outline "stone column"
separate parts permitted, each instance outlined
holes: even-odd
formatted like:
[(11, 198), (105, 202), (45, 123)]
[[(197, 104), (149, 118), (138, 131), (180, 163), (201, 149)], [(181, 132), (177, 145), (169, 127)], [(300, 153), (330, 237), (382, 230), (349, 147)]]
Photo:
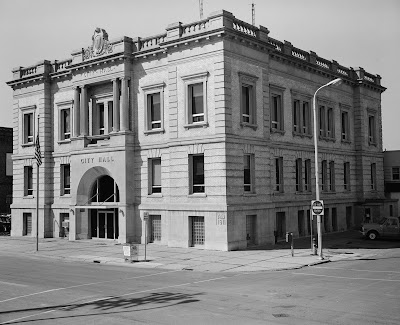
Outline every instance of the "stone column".
[(112, 131), (117, 133), (120, 129), (120, 109), (119, 90), (119, 81), (117, 78), (112, 80), (113, 82), (113, 127)]
[(83, 136), (87, 136), (88, 134), (88, 104), (87, 91), (87, 87), (83, 86), (81, 86), (81, 91), (80, 110), (80, 135)]
[(73, 122), (73, 127), (74, 125), (73, 132), (73, 137), (78, 137), (80, 133), (80, 94), (79, 87), (75, 87), (74, 92), (74, 103)]
[(120, 115), (121, 127), (121, 131), (125, 131), (129, 130), (129, 96), (128, 83), (129, 77), (125, 76), (121, 78), (121, 108)]

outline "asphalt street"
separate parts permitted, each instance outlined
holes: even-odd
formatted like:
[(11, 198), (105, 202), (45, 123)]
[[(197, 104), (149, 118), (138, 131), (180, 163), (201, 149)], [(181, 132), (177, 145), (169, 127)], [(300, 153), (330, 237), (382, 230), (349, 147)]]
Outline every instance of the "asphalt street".
[(400, 316), (398, 312), (400, 305), (400, 250), (391, 250), (374, 259), (344, 261), (285, 271), (220, 274), (177, 270), (160, 270), (119, 267), (115, 265), (79, 263), (33, 257), (13, 256), (0, 252), (0, 324), (183, 324), (400, 324)]

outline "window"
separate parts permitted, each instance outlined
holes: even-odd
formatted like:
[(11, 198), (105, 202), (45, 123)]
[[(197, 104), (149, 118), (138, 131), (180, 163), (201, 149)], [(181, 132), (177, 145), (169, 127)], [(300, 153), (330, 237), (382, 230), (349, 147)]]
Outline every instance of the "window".
[(90, 135), (108, 135), (112, 131), (113, 121), (113, 101), (108, 97), (111, 95), (103, 95), (101, 96), (97, 96), (97, 98), (93, 98), (94, 105), (92, 111), (92, 122)]
[(293, 130), (294, 134), (304, 134), (308, 135), (311, 134), (311, 120), (310, 103), (308, 99), (297, 99), (297, 98), (293, 100)]
[(203, 246), (205, 242), (205, 232), (204, 217), (202, 216), (191, 216), (189, 218), (189, 222), (191, 227), (190, 236), (191, 247), (198, 246)]
[(254, 155), (249, 154), (245, 154), (244, 157), (244, 191), (247, 192), (254, 192)]
[(331, 191), (335, 191), (335, 165), (334, 161), (330, 161), (329, 164), (329, 190)]
[(151, 158), (153, 159), (149, 159), (149, 182), (150, 180), (149, 187), (149, 194), (160, 193), (162, 192), (161, 179), (161, 158)]
[(70, 165), (68, 164), (62, 164), (61, 167), (61, 195), (66, 195), (70, 194)]
[(160, 242), (161, 240), (161, 229), (162, 231), (161, 222), (161, 215), (150, 215), (150, 224), (151, 230), (150, 228), (151, 239), (150, 237), (151, 242)]
[(400, 180), (400, 167), (392, 167), (392, 180)]
[(32, 113), (24, 113), (23, 116), (23, 143), (26, 144), (33, 144), (34, 140), (34, 114)]
[(28, 196), (33, 195), (33, 167), (31, 166), (25, 166), (24, 169), (24, 196)]
[(207, 80), (208, 72), (205, 72), (183, 77), (182, 78), (185, 84), (185, 102), (186, 108), (185, 123), (185, 128), (200, 126), (204, 126), (208, 124), (207, 113)]
[(376, 142), (376, 132), (375, 134), (376, 125), (375, 116), (373, 115), (369, 115), (368, 120), (368, 136), (369, 144), (375, 144)]
[(376, 165), (377, 164), (373, 163), (371, 165), (371, 172), (370, 170), (371, 176), (371, 190), (376, 190)]
[(32, 233), (32, 214), (30, 213), (23, 213), (23, 236), (30, 236)]
[(256, 125), (256, 83), (257, 77), (248, 75), (239, 72), (240, 86), (240, 93), (241, 99), (240, 97), (241, 109), (241, 125)]
[(311, 190), (311, 161), (310, 159), (306, 159), (305, 161), (304, 176), (304, 190), (310, 192)]
[(319, 109), (319, 124), (320, 134), (319, 132), (320, 137), (325, 138), (333, 139), (335, 136), (334, 127), (335, 129), (334, 122), (334, 112), (333, 108), (328, 107), (324, 106), (320, 106)]
[(62, 109), (60, 112), (60, 125), (61, 129), (60, 140), (66, 140), (70, 139), (71, 135), (71, 124), (70, 109)]
[(149, 121), (148, 130), (159, 129), (161, 128), (161, 116), (160, 97), (160, 93), (155, 93), (153, 94), (148, 94), (147, 97), (147, 104)]
[(322, 191), (326, 191), (328, 190), (327, 175), (327, 161), (325, 160), (324, 159), (321, 163), (322, 169), (321, 167), (322, 183)]
[(151, 133), (164, 132), (163, 111), (164, 83), (161, 83), (142, 87), (144, 92), (145, 114), (145, 133)]
[(342, 111), (341, 114), (341, 137), (342, 141), (349, 141), (349, 115), (347, 111)]
[(295, 163), (296, 173), (296, 190), (297, 192), (301, 192), (302, 190), (302, 160), (303, 159), (299, 158), (297, 159), (296, 160), (296, 165)]
[(200, 155), (190, 155), (189, 157), (190, 175), (190, 194), (197, 193), (204, 193), (205, 191), (204, 172), (204, 155), (202, 154)]
[(283, 157), (278, 157), (280, 158), (275, 158), (275, 191), (278, 192), (283, 192)]
[(284, 116), (283, 111), (283, 88), (275, 88), (271, 85), (270, 95), (271, 123), (271, 130), (274, 131), (283, 131), (284, 129), (283, 116)]
[(6, 171), (5, 175), (8, 176), (13, 176), (13, 168), (12, 157), (12, 153), (6, 153)]
[(344, 179), (344, 190), (349, 191), (350, 191), (350, 163), (348, 162), (344, 162), (344, 166), (343, 164), (344, 170), (344, 175), (343, 173)]

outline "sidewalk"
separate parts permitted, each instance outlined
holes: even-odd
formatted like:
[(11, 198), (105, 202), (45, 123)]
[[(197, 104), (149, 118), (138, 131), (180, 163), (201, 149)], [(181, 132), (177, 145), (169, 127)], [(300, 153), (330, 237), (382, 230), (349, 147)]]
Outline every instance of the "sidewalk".
[(33, 258), (49, 258), (67, 261), (78, 261), (92, 263), (104, 263), (118, 265), (125, 267), (152, 268), (183, 270), (190, 270), (204, 272), (246, 272), (294, 269), (317, 264), (347, 259), (356, 259), (367, 258), (379, 254), (381, 250), (357, 249), (324, 249), (324, 260), (320, 260), (318, 256), (312, 255), (310, 248), (295, 249), (293, 258), (291, 254), (291, 250), (287, 248), (287, 244), (279, 244), (263, 248), (257, 247), (253, 249), (227, 252), (205, 250), (193, 248), (178, 248), (162, 246), (157, 244), (147, 244), (145, 262), (145, 245), (139, 245), (139, 257), (137, 262), (125, 262), (123, 252), (123, 245), (114, 242), (95, 240), (84, 240), (72, 241), (57, 238), (39, 239), (39, 252), (36, 251), (36, 238), (28, 237), (20, 237), (0, 236), (1, 254), (14, 255), (24, 255)]

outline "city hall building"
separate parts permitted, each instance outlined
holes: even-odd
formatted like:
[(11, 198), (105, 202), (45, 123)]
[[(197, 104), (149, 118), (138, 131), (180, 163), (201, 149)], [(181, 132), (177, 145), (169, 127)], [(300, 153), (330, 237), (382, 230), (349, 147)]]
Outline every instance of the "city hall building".
[[(316, 102), (321, 198), (325, 204), (323, 223), (324, 232), (345, 230), (360, 224), (367, 210), (375, 219), (389, 210), (384, 194), (381, 116), (381, 95), (384, 90), (380, 76), (367, 73), (363, 68), (351, 69), (295, 47), (289, 42), (272, 39), (267, 28), (254, 26), (237, 19), (230, 12), (218, 11), (202, 20), (187, 24), (173, 23), (157, 36), (111, 38), (103, 28), (96, 28), (84, 48), (75, 51), (65, 60), (43, 61), (28, 67), (13, 69), (13, 79), (7, 83), (14, 91), (12, 236), (36, 235), (36, 199), (39, 195), (39, 237), (67, 237), (71, 240), (88, 239), (116, 240), (120, 243), (145, 243), (145, 232), (148, 241), (170, 246), (225, 250), (241, 249), (282, 239), (289, 230), (296, 238), (310, 234), (310, 203), (315, 197), (313, 119), (313, 95), (319, 87), (338, 77), (344, 81), (338, 88), (331, 86), (319, 91)], [(34, 156), (37, 131), (39, 135), (42, 158), (38, 179)]]

